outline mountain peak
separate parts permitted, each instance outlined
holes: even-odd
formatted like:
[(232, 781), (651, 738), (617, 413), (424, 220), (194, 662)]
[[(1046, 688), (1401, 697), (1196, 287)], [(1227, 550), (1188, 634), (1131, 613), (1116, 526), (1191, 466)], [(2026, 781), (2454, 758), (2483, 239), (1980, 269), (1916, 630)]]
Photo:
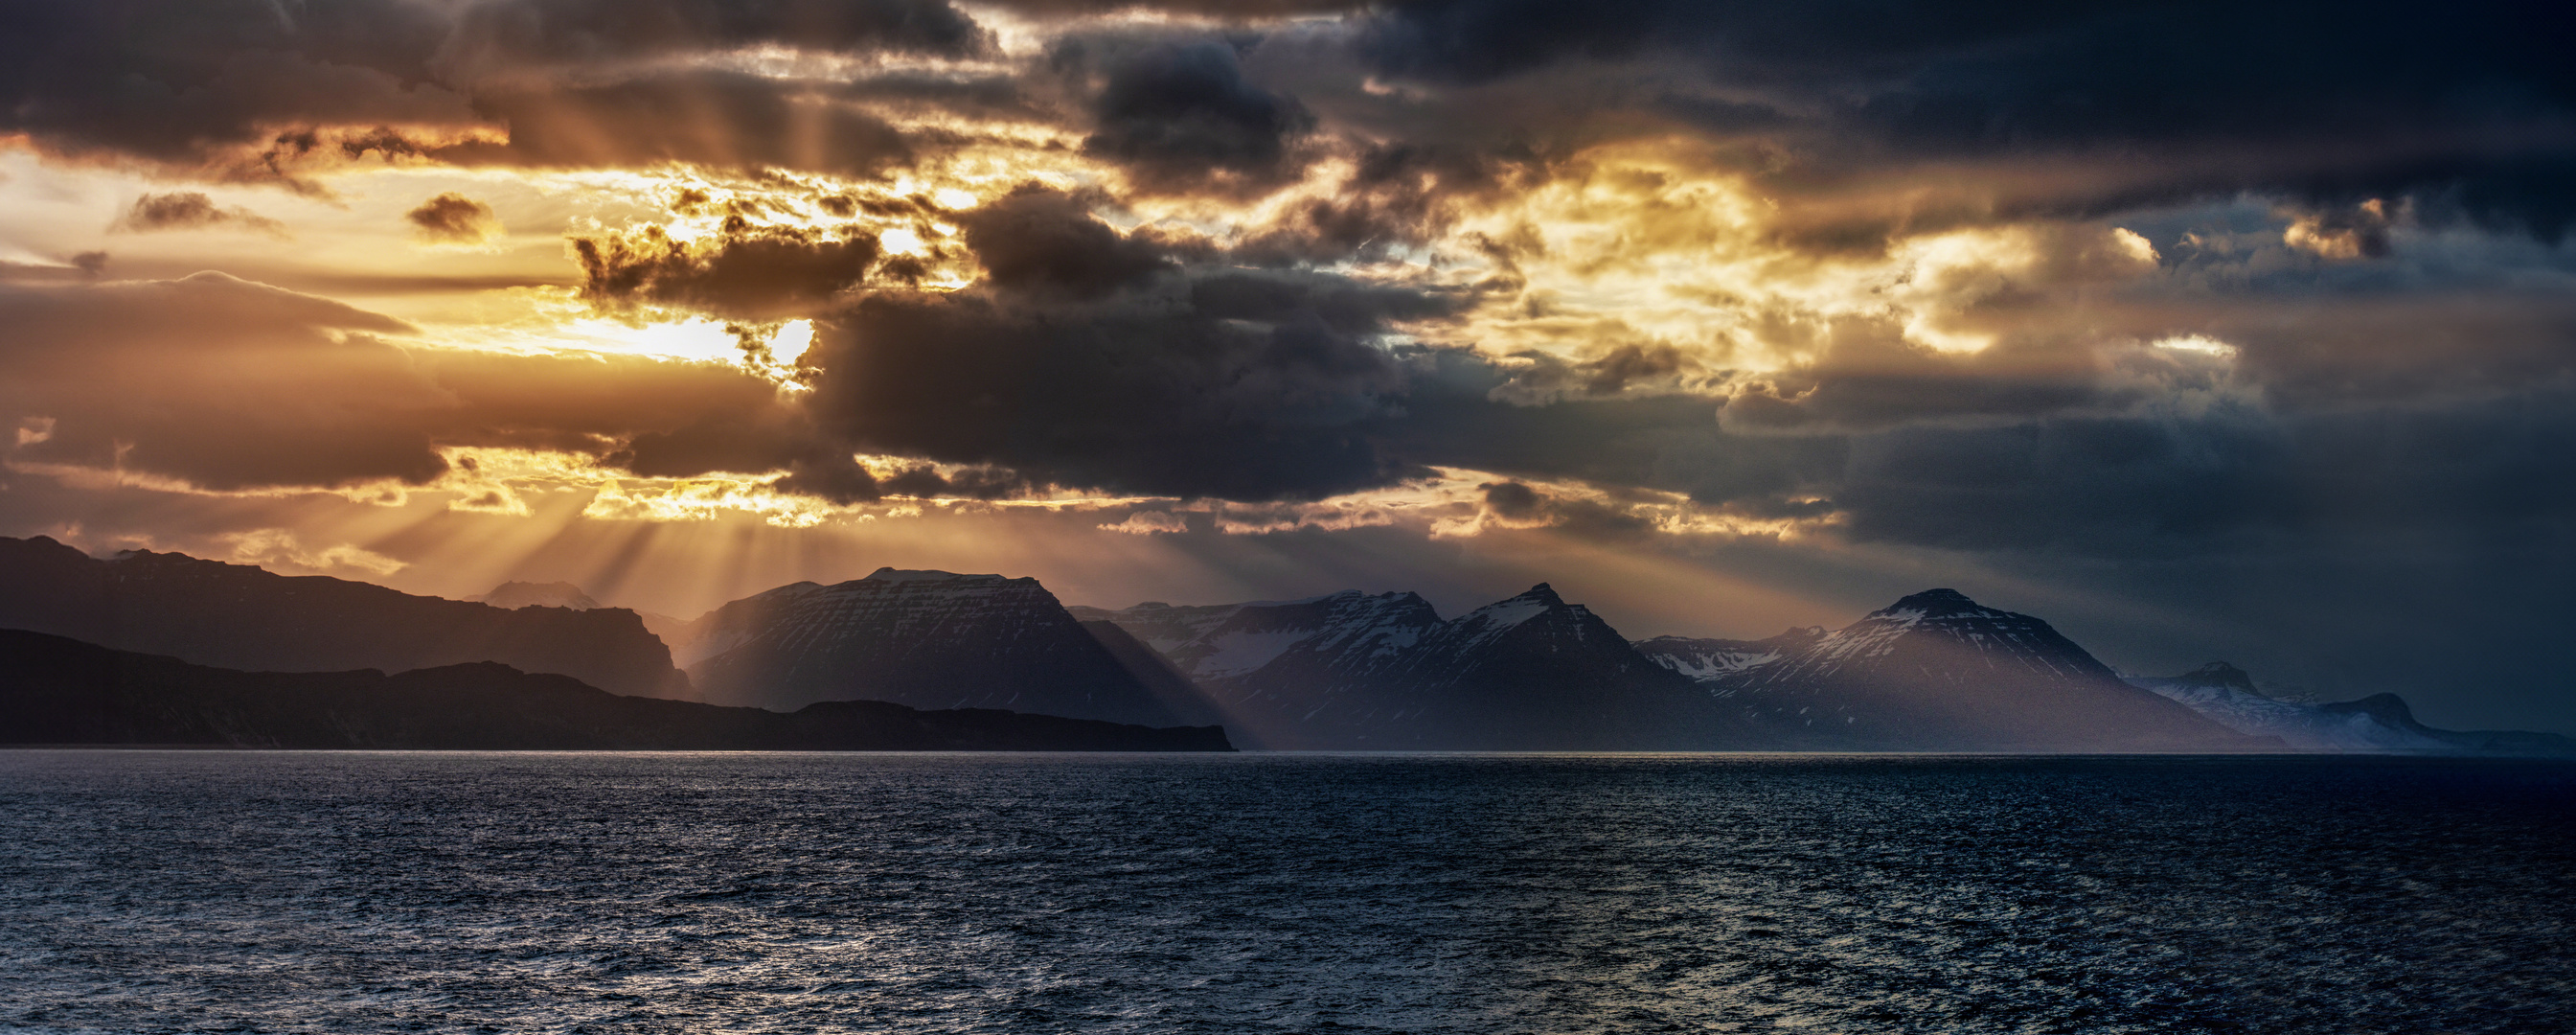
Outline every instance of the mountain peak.
[(1480, 620), (1495, 628), (1507, 628), (1519, 625), (1533, 618), (1566, 607), (1564, 600), (1546, 583), (1540, 583), (1516, 596), (1484, 606), (1462, 617), (1461, 621)]
[(2251, 693), (2259, 693), (2247, 672), (2223, 661), (2212, 661), (2177, 678), (2193, 685), (2229, 687)]
[(602, 606), (577, 586), (567, 582), (535, 583), (509, 580), (473, 601), (507, 609), (537, 606), (561, 607), (576, 610), (589, 610)]
[(1936, 588), (1905, 596), (1892, 605), (1886, 611), (1914, 611), (1929, 615), (1948, 615), (1983, 610), (1982, 606), (1957, 590), (1946, 588)]
[(1007, 581), (1003, 576), (996, 574), (964, 574), (935, 570), (912, 570), (896, 569), (889, 566), (877, 569), (862, 581), (893, 582), (972, 580), (977, 581)]

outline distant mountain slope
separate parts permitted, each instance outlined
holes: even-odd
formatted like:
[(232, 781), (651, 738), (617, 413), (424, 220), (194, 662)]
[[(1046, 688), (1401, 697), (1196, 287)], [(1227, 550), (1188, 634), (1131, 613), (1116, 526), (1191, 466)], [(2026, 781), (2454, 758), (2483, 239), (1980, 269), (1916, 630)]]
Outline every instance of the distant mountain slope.
[(566, 582), (536, 583), (509, 581), (473, 601), (510, 609), (537, 606), (560, 607), (575, 610), (589, 610), (602, 606), (577, 586)]
[(1801, 748), (1865, 750), (2104, 751), (2256, 750), (2279, 743), (2243, 736), (2185, 707), (2123, 682), (2106, 666), (2036, 617), (1987, 608), (1952, 590), (1938, 589), (1909, 596), (1842, 629), (1820, 635), (1798, 629), (1766, 641), (1649, 640), (1647, 649), (1664, 667), (1687, 674), (1743, 718)]
[(1587, 608), (1565, 602), (1545, 583), (1522, 594), (1446, 621), (1418, 594), (1345, 592), (1304, 600), (1180, 608), (1151, 603), (1120, 611), (1084, 610), (1123, 627), (1216, 697), (1229, 726), (1273, 748), (1320, 749), (1625, 750), (1771, 747), (1676, 676), (1652, 664)]
[(1803, 650), (1827, 634), (1821, 627), (1794, 628), (1769, 639), (1752, 641), (1664, 636), (1636, 642), (1637, 649), (1655, 663), (1696, 681), (1718, 679), (1768, 665)]
[(2380, 694), (2352, 702), (2316, 704), (2278, 700), (2260, 693), (2247, 673), (2223, 662), (2216, 662), (2176, 677), (2130, 677), (2129, 682), (2177, 701), (2240, 733), (2280, 737), (2290, 747), (2315, 750), (2416, 750), (2546, 754), (2576, 753), (2576, 741), (2554, 734), (2511, 731), (2448, 731), (2425, 726), (2416, 720), (2403, 700), (2392, 694)]
[(205, 665), (268, 671), (408, 670), (476, 661), (496, 661), (528, 671), (563, 674), (618, 693), (679, 697), (689, 694), (686, 678), (672, 665), (669, 653), (632, 612), (621, 609), (506, 608), (402, 593), (385, 587), (318, 576), (294, 577), (171, 553), (130, 552), (103, 561), (47, 538), (0, 539), (0, 627), (47, 632), (125, 650), (171, 655)]
[(792, 714), (609, 694), (565, 676), (529, 674), (494, 662), (453, 665), (389, 675), (380, 672), (260, 673), (198, 666), (167, 657), (117, 651), (46, 634), (0, 629), (0, 744), (148, 744), (279, 748), (548, 750), (582, 749), (813, 750), (1231, 751), (1221, 728), (1151, 728), (992, 710), (924, 711), (874, 700), (815, 703)]
[(729, 604), (693, 622), (684, 638), (697, 662), (689, 669), (707, 700), (786, 709), (821, 700), (868, 698), (925, 708), (990, 707), (1149, 725), (1184, 725), (1215, 721), (1214, 711), (1185, 684), (1153, 686), (1130, 670), (1034, 579), (883, 568), (863, 579), (827, 586), (799, 582)]

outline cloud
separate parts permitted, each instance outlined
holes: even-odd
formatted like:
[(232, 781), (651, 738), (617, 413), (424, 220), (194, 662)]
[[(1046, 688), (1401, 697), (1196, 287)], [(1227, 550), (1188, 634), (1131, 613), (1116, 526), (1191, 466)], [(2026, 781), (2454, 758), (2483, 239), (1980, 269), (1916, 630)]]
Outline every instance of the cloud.
[(1181, 515), (1167, 511), (1139, 509), (1117, 523), (1104, 523), (1097, 526), (1102, 530), (1135, 535), (1172, 534), (1188, 532), (1187, 522)]
[(423, 239), (437, 243), (480, 244), (503, 235), (504, 229), (489, 205), (454, 192), (446, 192), (433, 197), (406, 213), (406, 219)]
[(742, 172), (779, 168), (868, 178), (913, 161), (914, 144), (893, 126), (836, 98), (831, 84), (726, 71), (700, 70), (645, 75), (611, 82), (508, 82), (477, 90), (474, 108), (493, 122), (507, 127), (506, 142), (476, 140), (433, 149), (439, 159), (468, 165), (499, 164), (562, 168), (623, 168), (677, 162)]
[(380, 482), (426, 484), (448, 473), (445, 446), (483, 445), (598, 453), (604, 443), (685, 425), (715, 412), (751, 412), (773, 403), (774, 387), (739, 370), (629, 358), (531, 356), (406, 347), (388, 341), (418, 333), (410, 324), (334, 302), (209, 273), (181, 280), (80, 285), (0, 285), (0, 321), (14, 330), (0, 339), (0, 412), (16, 422), (43, 420), (43, 437), (17, 443), (6, 455), (12, 467), (181, 488), (234, 492), (344, 487)]
[(1372, 440), (1365, 422), (1389, 410), (1404, 382), (1392, 358), (1310, 319), (1264, 328), (1227, 323), (1172, 304), (1170, 296), (1061, 313), (982, 297), (879, 294), (834, 318), (806, 355), (819, 372), (809, 404), (822, 426), (862, 450), (1006, 467), (1049, 482), (1138, 494), (1256, 499), (1314, 497), (1390, 482), (1410, 470)]
[(141, 195), (110, 229), (114, 231), (137, 232), (234, 228), (281, 237), (287, 236), (284, 225), (239, 206), (219, 206), (207, 195), (198, 191)]
[(991, 34), (945, 0), (768, 0), (754, 4), (731, 0), (488, 0), (463, 7), (452, 31), (431, 63), (452, 77), (530, 65), (576, 65), (691, 51), (721, 51), (761, 45), (838, 53), (883, 53), (957, 58), (981, 55), (993, 46)]
[(1314, 127), (1314, 119), (1294, 98), (1265, 91), (1247, 81), (1236, 50), (1218, 41), (1157, 45), (1119, 59), (1107, 70), (1106, 81), (1091, 106), (1097, 130), (1084, 141), (1085, 152), (1121, 164), (1149, 190), (1250, 189), (1276, 184), (1291, 174), (1291, 144)]
[(672, 237), (658, 224), (638, 230), (572, 238), (571, 247), (585, 274), (582, 296), (612, 310), (642, 305), (690, 308), (735, 319), (774, 320), (809, 313), (830, 302), (836, 294), (858, 284), (881, 255), (878, 237), (854, 225), (825, 230), (794, 226), (754, 226), (736, 217), (707, 239), (686, 242)]
[[(105, 0), (89, 4), (15, 4), (0, 14), (0, 132), (24, 132), (42, 149), (65, 156), (133, 159), (216, 179), (281, 181), (311, 187), (307, 174), (370, 154), (392, 160), (435, 151), (460, 161), (611, 165), (656, 160), (851, 171), (879, 169), (904, 154), (899, 137), (865, 116), (805, 104), (813, 89), (770, 90), (759, 77), (710, 72), (602, 82), (553, 78), (586, 66), (768, 46), (852, 56), (886, 54), (967, 59), (990, 51), (991, 34), (942, 0), (730, 2), (726, 0), (501, 0), (461, 5), (355, 0), (283, 8), (256, 0)], [(460, 141), (505, 127), (509, 143), (458, 148)], [(686, 112), (678, 125), (654, 115)]]
[(73, 157), (119, 156), (241, 179), (258, 169), (226, 166), (230, 156), (259, 149), (283, 126), (391, 124), (456, 127), (475, 122), (462, 94), (428, 80), (420, 65), (443, 31), (431, 9), (390, 0), (329, 4), (290, 18), (273, 5), (245, 0), (113, 0), (92, 4), (13, 4), (0, 20), (0, 130), (27, 133), (43, 149)]
[(2386, 203), (2379, 199), (2370, 199), (2346, 209), (2305, 214), (2294, 220), (2284, 232), (2283, 243), (2326, 259), (2343, 260), (2386, 257), (2390, 249), (2389, 237), (2390, 215)]
[(886, 494), (885, 487), (869, 470), (857, 463), (850, 450), (817, 433), (801, 414), (782, 407), (766, 406), (708, 415), (688, 425), (668, 431), (646, 431), (630, 438), (627, 449), (607, 457), (608, 461), (645, 477), (691, 477), (720, 472), (754, 475), (786, 472), (771, 488), (842, 505), (879, 500)]
[(815, 345), (806, 354), (815, 390), (803, 402), (820, 428), (859, 451), (1003, 468), (1033, 482), (1136, 494), (1256, 500), (1311, 498), (1400, 480), (1417, 469), (1390, 454), (1376, 436), (1375, 424), (1401, 411), (1408, 382), (1405, 362), (1375, 340), (1393, 321), (1454, 305), (1435, 296), (1320, 274), (1262, 274), (1240, 271), (1183, 279), (1180, 264), (1147, 238), (1119, 233), (1086, 214), (1071, 196), (1026, 188), (961, 218), (967, 243), (990, 273), (983, 286), (950, 294), (879, 290), (818, 321)]
[(1078, 197), (1026, 184), (996, 201), (958, 215), (966, 240), (994, 286), (1015, 293), (1088, 299), (1100, 297), (1177, 266), (1148, 241), (1127, 238), (1092, 216)]
[(246, 564), (283, 572), (308, 572), (367, 580), (384, 578), (400, 571), (407, 566), (406, 562), (345, 543), (314, 552), (302, 544), (292, 529), (268, 528), (228, 535), (231, 546), (227, 560), (236, 564)]
[(1575, 8), (1510, 0), (1427, 0), (1386, 6), (1359, 35), (1359, 48), (1378, 75), (1488, 102), (1523, 81), (1597, 94), (1590, 120), (1616, 124), (1601, 107), (1676, 120), (1697, 133), (1749, 142), (1739, 165), (1804, 208), (1882, 207), (1843, 229), (1862, 238), (1992, 214), (2092, 216), (2122, 209), (2259, 192), (2343, 205), (2410, 194), (2463, 218), (2556, 240), (2575, 217), (2576, 145), (2562, 130), (2576, 96), (2563, 62), (2528, 34), (2525, 12), (2510, 3), (2469, 3), (2430, 23), (2402, 4), (2344, 6), (2329, 18), (2297, 5), (2257, 11), (2118, 3), (1953, 5), (1909, 11), (1852, 3), (1728, 7), (1647, 0)]

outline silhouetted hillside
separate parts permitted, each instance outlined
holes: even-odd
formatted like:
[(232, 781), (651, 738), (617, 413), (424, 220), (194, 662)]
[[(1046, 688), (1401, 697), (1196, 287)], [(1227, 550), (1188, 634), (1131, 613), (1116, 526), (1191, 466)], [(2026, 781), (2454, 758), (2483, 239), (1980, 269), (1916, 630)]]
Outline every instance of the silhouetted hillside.
[(392, 672), (477, 661), (500, 662), (526, 671), (562, 674), (620, 693), (677, 697), (689, 695), (687, 680), (671, 663), (669, 652), (630, 610), (618, 609), (510, 608), (407, 594), (381, 586), (318, 576), (294, 577), (176, 554), (136, 551), (101, 560), (44, 537), (0, 540), (0, 626), (55, 634), (124, 650), (167, 655), (217, 667), (282, 672), (378, 669)]
[(565, 676), (524, 673), (496, 663), (461, 664), (388, 675), (381, 672), (257, 673), (199, 666), (168, 657), (122, 652), (45, 634), (0, 629), (0, 744), (143, 744), (282, 748), (544, 750), (572, 749), (811, 750), (1231, 751), (1221, 727), (1152, 728), (985, 709), (925, 711), (878, 701), (823, 702), (789, 713), (609, 694)]
[(1194, 692), (1180, 700), (1147, 686), (1034, 579), (887, 569), (838, 585), (792, 584), (729, 604), (691, 623), (680, 635), (682, 648), (700, 659), (689, 670), (708, 701), (788, 709), (819, 700), (869, 698), (928, 708), (999, 707), (1146, 725), (1193, 724), (1217, 719)]

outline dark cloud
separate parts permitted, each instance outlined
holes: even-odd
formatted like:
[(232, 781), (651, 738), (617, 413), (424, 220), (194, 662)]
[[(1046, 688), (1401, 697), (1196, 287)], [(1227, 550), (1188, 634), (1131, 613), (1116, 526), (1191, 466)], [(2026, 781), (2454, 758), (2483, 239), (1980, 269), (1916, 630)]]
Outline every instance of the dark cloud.
[[(1448, 89), (1594, 64), (1606, 79), (1663, 81), (1665, 90), (1621, 103), (1667, 114), (1701, 131), (1773, 141), (1743, 156), (1744, 167), (1792, 197), (1872, 189), (1900, 170), (1940, 163), (1964, 189), (1956, 215), (1920, 211), (1924, 198), (1846, 228), (1864, 239), (1900, 226), (2008, 212), (2085, 215), (2255, 190), (2344, 205), (2401, 193), (2490, 226), (2524, 229), (2554, 242), (2576, 216), (2576, 142), (2563, 129), (2576, 111), (2576, 76), (2521, 3), (2481, 2), (2446, 8), (2439, 19), (2395, 2), (2340, 6), (2002, 2), (1913, 7), (1864, 1), (1714, 7), (1671, 0), (1623, 0), (1576, 6), (1521, 0), (1426, 0), (1387, 5), (1365, 31), (1362, 48), (1378, 72)], [(1987, 175), (1956, 180), (1963, 164), (1989, 166)]]
[(804, 226), (753, 226), (738, 216), (730, 217), (713, 240), (684, 242), (670, 236), (657, 224), (639, 230), (572, 239), (572, 248), (584, 272), (583, 297), (606, 308), (629, 308), (639, 305), (690, 308), (722, 316), (756, 320), (774, 320), (813, 312), (861, 281), (880, 254), (878, 238), (855, 226), (840, 228), (835, 237)]
[(982, 54), (993, 45), (989, 33), (944, 0), (489, 0), (464, 6), (435, 63), (452, 74), (529, 64), (584, 64), (659, 54), (765, 45), (828, 52), (878, 52), (961, 58)]
[(1046, 481), (1144, 494), (1248, 499), (1309, 498), (1387, 483), (1412, 471), (1373, 442), (1365, 422), (1392, 407), (1404, 381), (1393, 360), (1380, 350), (1334, 333), (1317, 319), (1261, 328), (1222, 321), (1152, 300), (1072, 312), (1034, 310), (975, 296), (880, 295), (842, 314), (807, 355), (821, 373), (811, 404), (823, 426), (868, 451), (1006, 467)]
[(935, 111), (976, 118), (1050, 120), (1055, 116), (1018, 77), (1004, 74), (982, 75), (960, 75), (915, 71), (893, 71), (859, 78), (835, 86), (832, 95), (882, 108)]
[(1247, 80), (1236, 49), (1220, 41), (1160, 45), (1121, 57), (1107, 71), (1105, 84), (1092, 104), (1096, 130), (1084, 143), (1085, 151), (1126, 166), (1147, 189), (1219, 189), (1269, 186), (1291, 175), (1291, 144), (1314, 127), (1314, 118), (1294, 98), (1265, 91)]
[(2300, 552), (2331, 541), (2416, 544), (2408, 549), (2449, 548), (2475, 541), (2565, 535), (2576, 512), (2575, 420), (2564, 391), (2543, 391), (2504, 405), (2285, 417), (2250, 409), (2220, 410), (2196, 417), (2062, 418), (1977, 430), (1908, 429), (1855, 439), (1853, 460), (1832, 493), (1854, 538), (1974, 550), (2039, 550), (2109, 559)]
[(422, 63), (444, 34), (434, 8), (391, 0), (321, 3), (289, 9), (257, 0), (104, 0), (95, 4), (14, 0), (0, 6), (0, 128), (29, 133), (41, 147), (73, 154), (120, 154), (182, 166), (200, 166), (222, 149), (257, 145), (279, 125), (400, 123), (462, 126), (475, 121), (460, 94), (425, 80)]
[(1032, 15), (1055, 17), (1073, 17), (1131, 12), (1178, 14), (1225, 18), (1257, 18), (1334, 13), (1360, 10), (1367, 6), (1365, 0), (997, 0), (992, 6)]
[(1219, 319), (1275, 322), (1312, 317), (1338, 333), (1359, 334), (1381, 331), (1391, 322), (1420, 320), (1455, 315), (1473, 303), (1472, 293), (1451, 289), (1370, 284), (1330, 274), (1303, 272), (1218, 272), (1200, 276), (1189, 284), (1191, 304), (1201, 313)]
[(503, 229), (496, 215), (488, 205), (454, 192), (447, 192), (433, 197), (406, 213), (406, 219), (422, 237), (435, 242), (477, 244), (501, 235)]
[(633, 436), (625, 450), (606, 456), (606, 461), (646, 477), (694, 477), (714, 473), (759, 475), (783, 471), (785, 475), (772, 484), (775, 489), (844, 505), (880, 499), (885, 493), (877, 478), (855, 461), (849, 450), (818, 434), (800, 413), (774, 404), (710, 415), (684, 426), (667, 431), (649, 431)]
[(220, 206), (205, 194), (197, 192), (175, 192), (164, 194), (146, 194), (139, 197), (110, 230), (130, 232), (232, 228), (280, 236), (286, 235), (283, 224), (239, 206)]
[(1127, 238), (1091, 215), (1078, 197), (1027, 185), (1000, 199), (956, 216), (967, 242), (995, 286), (1013, 292), (1095, 298), (1140, 281), (1176, 265), (1148, 242)]
[[(1907, 341), (1892, 322), (1851, 318), (1833, 323), (1817, 361), (1772, 374), (1745, 377), (1722, 409), (1724, 426), (1737, 432), (1873, 430), (1902, 424), (2010, 421), (2075, 409), (2115, 409), (2181, 388), (2213, 389), (2228, 378), (2222, 363), (2203, 355), (2133, 348), (2103, 349), (2057, 341), (2001, 344), (1971, 353), (1947, 354)], [(2130, 379), (2105, 377), (2105, 364), (2123, 363), (2143, 369)]]
[(1024, 475), (1007, 469), (987, 466), (961, 468), (945, 475), (927, 465), (907, 469), (883, 481), (885, 490), (890, 495), (920, 498), (964, 498), (988, 500), (1021, 497), (1048, 487), (1033, 482)]
[(1329, 275), (1220, 274), (1193, 282), (1155, 272), (1178, 269), (1147, 242), (1101, 225), (1065, 195), (1025, 189), (967, 218), (967, 241), (993, 275), (989, 291), (874, 294), (823, 323), (807, 360), (818, 372), (808, 405), (819, 425), (862, 451), (923, 457), (948, 464), (997, 467), (1034, 482), (1146, 494), (1255, 500), (1311, 498), (1388, 483), (1420, 471), (1385, 448), (1378, 425), (1402, 411), (1408, 380), (1406, 362), (1369, 339), (1394, 321), (1452, 304), (1425, 294), (1367, 286)]
[[(712, 74), (611, 83), (553, 81), (548, 71), (670, 54), (769, 45), (815, 51), (969, 57), (989, 51), (990, 34), (942, 0), (645, 0), (499, 0), (453, 6), (394, 0), (326, 0), (283, 6), (259, 0), (102, 0), (96, 3), (0, 2), (0, 130), (25, 132), (46, 149), (72, 155), (128, 156), (224, 178), (298, 180), (298, 166), (328, 158), (428, 151), (415, 137), (510, 127), (509, 147), (458, 150), (452, 158), (546, 165), (683, 161), (736, 166), (772, 165), (840, 172), (872, 172), (905, 155), (902, 141), (882, 124), (848, 111), (808, 110), (811, 88), (767, 89), (753, 77)], [(310, 146), (313, 131), (336, 128), (325, 148)]]
[(1497, 482), (1479, 484), (1485, 506), (1498, 515), (1513, 519), (1527, 519), (1539, 516), (1546, 498), (1522, 482)]
[(1625, 501), (1615, 498), (1591, 499), (1544, 492), (1518, 481), (1482, 483), (1478, 486), (1486, 514), (1501, 521), (1504, 528), (1547, 527), (1562, 535), (1593, 540), (1633, 540), (1651, 534), (1655, 528), (1653, 520)]

